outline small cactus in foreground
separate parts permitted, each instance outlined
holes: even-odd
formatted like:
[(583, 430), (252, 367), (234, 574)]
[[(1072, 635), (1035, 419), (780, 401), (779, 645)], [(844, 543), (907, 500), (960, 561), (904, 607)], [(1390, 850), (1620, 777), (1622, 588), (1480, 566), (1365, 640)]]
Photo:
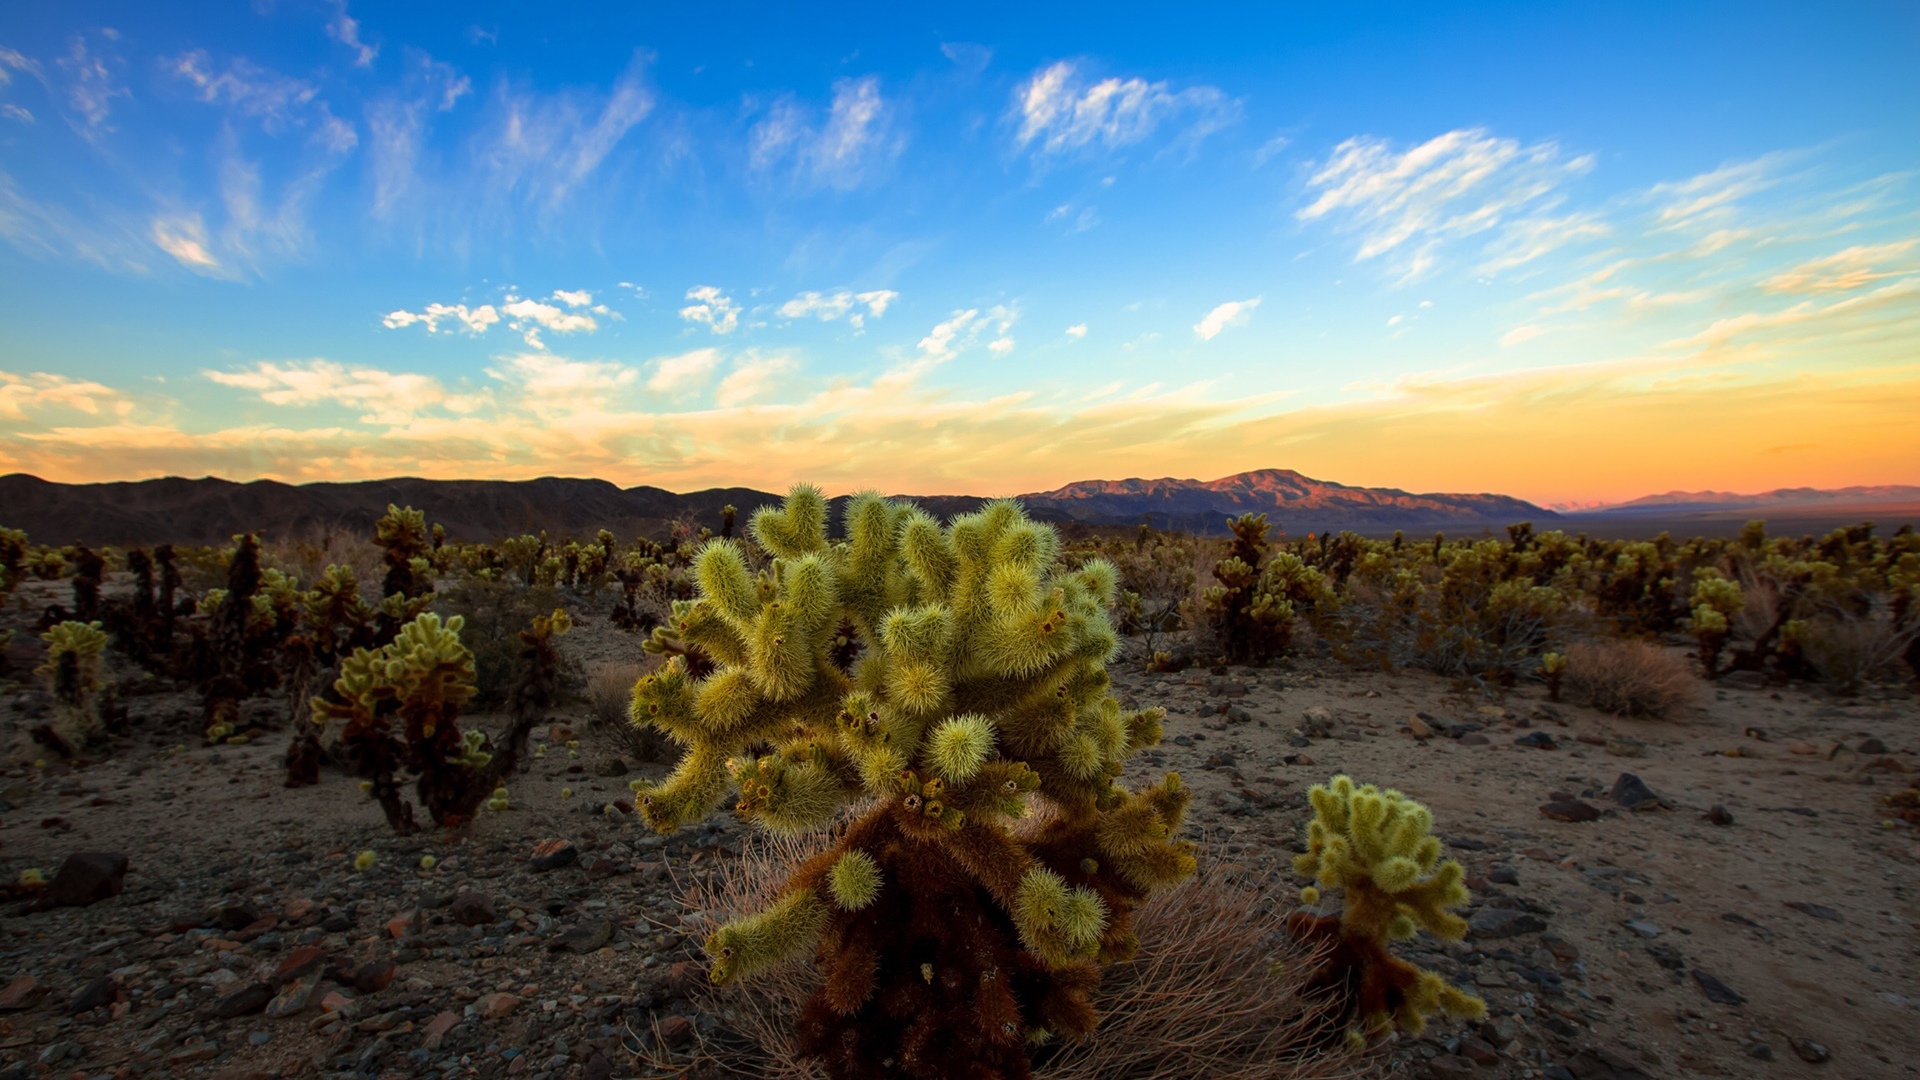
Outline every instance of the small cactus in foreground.
[(1289, 921), (1296, 936), (1310, 944), (1331, 944), (1319, 982), (1341, 989), (1350, 1003), (1350, 1038), (1384, 1035), (1396, 1028), (1415, 1035), (1424, 1029), (1427, 1016), (1442, 1013), (1475, 1019), (1485, 1014), (1485, 1002), (1389, 952), (1388, 942), (1410, 938), (1421, 928), (1448, 941), (1463, 938), (1468, 924), (1449, 910), (1469, 902), (1459, 862), (1441, 858), (1442, 842), (1431, 834), (1432, 816), (1427, 808), (1396, 791), (1356, 785), (1343, 774), (1309, 791), (1315, 815), (1307, 827), (1308, 850), (1295, 858), (1294, 869), (1315, 882), (1301, 891), (1305, 903), (1318, 904), (1322, 889), (1343, 889), (1343, 907), (1339, 917), (1297, 912)]

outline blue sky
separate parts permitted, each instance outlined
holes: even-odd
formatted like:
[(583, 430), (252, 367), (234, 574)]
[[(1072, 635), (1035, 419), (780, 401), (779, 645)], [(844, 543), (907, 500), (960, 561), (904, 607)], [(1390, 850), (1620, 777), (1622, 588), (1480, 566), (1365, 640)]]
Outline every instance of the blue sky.
[(1272, 465), (1353, 483), (1512, 493), (1554, 503), (1626, 498), (1651, 490), (1920, 481), (1920, 177), (1920, 10), (1910, 5), (1419, 5), (914, 9), (883, 6), (566, 10), (518, 5), (274, 3), (12, 5), (0, 42), (0, 466), (59, 479), (587, 475), (680, 488), (739, 483), (1011, 494), (1095, 476), (1212, 476)]

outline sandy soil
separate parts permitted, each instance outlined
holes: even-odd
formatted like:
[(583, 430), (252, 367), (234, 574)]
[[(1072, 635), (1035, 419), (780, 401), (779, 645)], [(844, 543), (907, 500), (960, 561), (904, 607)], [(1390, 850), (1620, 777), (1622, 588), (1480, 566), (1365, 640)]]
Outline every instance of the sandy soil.
[[(1305, 788), (1338, 772), (1396, 787), (1432, 806), (1439, 831), (1470, 870), (1478, 928), (1463, 943), (1411, 942), (1409, 952), (1487, 998), (1487, 1023), (1442, 1025), (1390, 1047), (1383, 1065), (1411, 1076), (1560, 1077), (1911, 1076), (1920, 1056), (1920, 832), (1883, 826), (1877, 801), (1920, 768), (1920, 706), (1906, 690), (1839, 702), (1802, 690), (1703, 688), (1699, 705), (1678, 722), (1630, 721), (1547, 701), (1528, 688), (1497, 701), (1456, 695), (1445, 680), (1418, 673), (1385, 675), (1299, 661), (1263, 669), (1115, 675), (1124, 700), (1168, 708), (1167, 741), (1135, 763), (1146, 774), (1177, 768), (1197, 789), (1193, 827), (1211, 857), (1269, 870), (1277, 893), (1303, 884), (1284, 867), (1306, 821)], [(484, 816), (468, 836), (396, 839), (350, 779), (328, 772), (319, 788), (282, 789), (283, 730), (241, 748), (200, 746), (193, 699), (173, 692), (128, 698), (134, 729), (89, 765), (36, 767), (23, 733), (46, 709), (39, 690), (18, 685), (1, 694), (0, 881), (78, 851), (121, 851), (132, 859), (123, 895), (88, 907), (0, 917), (0, 985), (32, 975), (27, 1007), (0, 1013), (0, 1075), (634, 1076), (636, 1046), (672, 1046), (720, 1021), (690, 1012), (680, 986), (698, 949), (677, 929), (672, 881), (738, 853), (743, 829), (726, 820), (664, 842), (599, 809), (658, 766), (627, 767), (590, 739), (573, 758), (559, 740), (512, 787), (514, 809)], [(346, 1003), (337, 1018), (313, 1005), (285, 1018), (219, 1015), (223, 1002), (306, 943), (349, 963), (397, 962), (392, 985), (372, 992), (327, 983)], [(566, 642), (582, 663), (639, 658), (638, 640), (590, 617)], [(535, 874), (527, 859), (538, 839), (567, 837), (583, 855), (573, 866)], [(450, 898), (466, 889), (492, 896), (499, 919), (467, 928), (450, 916)], [(221, 930), (214, 909), (242, 903), (279, 921), (265, 932)], [(1620, 773), (1636, 774), (1663, 802), (1634, 812), (1610, 797)], [(1601, 811), (1588, 823), (1551, 820), (1539, 809), (1559, 794)], [(101, 977), (113, 980), (106, 1002), (75, 1015), (71, 999)], [(1618, 757), (1606, 744), (1625, 738), (1645, 743), (1642, 757)], [(554, 719), (586, 732), (583, 705)], [(284, 704), (261, 702), (256, 715), (276, 723)], [(374, 850), (375, 868), (356, 873), (352, 856)], [(1707, 987), (1731, 989), (1739, 1004), (1711, 1001)], [(1724, 827), (1703, 816), (1716, 804), (1732, 815)], [(564, 935), (585, 930), (588, 947), (576, 952)], [(1515, 744), (1544, 733), (1554, 749)]]

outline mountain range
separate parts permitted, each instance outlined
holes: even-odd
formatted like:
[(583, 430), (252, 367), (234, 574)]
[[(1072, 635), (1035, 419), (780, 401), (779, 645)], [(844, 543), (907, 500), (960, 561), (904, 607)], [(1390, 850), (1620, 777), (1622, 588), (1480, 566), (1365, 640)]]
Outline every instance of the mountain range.
[[(555, 535), (587, 535), (602, 527), (623, 535), (659, 533), (680, 517), (717, 528), (723, 505), (736, 505), (742, 520), (759, 506), (779, 503), (780, 495), (747, 488), (717, 488), (681, 494), (650, 486), (623, 488), (603, 480), (554, 478), (519, 481), (398, 479), (293, 485), (267, 480), (240, 483), (214, 478), (66, 484), (15, 473), (0, 478), (0, 522), (48, 543), (86, 542), (91, 544), (222, 543), (242, 530), (289, 538), (333, 528), (366, 532), (389, 503), (418, 507), (457, 539), (482, 540), (543, 529)], [(1527, 502), (1496, 494), (1420, 494), (1319, 481), (1290, 470), (1264, 469), (1208, 481), (1172, 479), (1076, 482), (1052, 491), (1017, 496), (1037, 519), (1090, 526), (1133, 526), (1145, 519), (1158, 527), (1214, 534), (1224, 532), (1226, 518), (1246, 512), (1266, 513), (1276, 528), (1294, 536), (1340, 528), (1372, 533), (1412, 530), (1480, 531), (1527, 519), (1544, 526), (1559, 515)], [(943, 519), (979, 508), (987, 500), (971, 496), (907, 496)]]
[[(742, 524), (754, 509), (780, 502), (779, 494), (736, 486), (681, 493), (650, 486), (623, 488), (604, 480), (552, 478), (518, 481), (397, 479), (293, 485), (267, 480), (239, 483), (215, 478), (64, 484), (15, 473), (0, 477), (0, 525), (24, 529), (38, 542), (135, 545), (224, 543), (243, 530), (289, 539), (335, 529), (367, 534), (389, 503), (418, 507), (456, 539), (476, 541), (543, 529), (555, 536), (584, 536), (604, 527), (622, 536), (664, 534), (677, 519), (718, 529), (723, 506), (737, 506)], [(1608, 506), (1557, 511), (1499, 494), (1417, 493), (1320, 481), (1287, 469), (1262, 469), (1208, 481), (1171, 478), (1079, 481), (1051, 491), (1015, 496), (1041, 521), (1105, 529), (1132, 527), (1145, 520), (1159, 528), (1218, 535), (1229, 518), (1245, 512), (1266, 513), (1278, 536), (1350, 529), (1367, 535), (1499, 532), (1515, 521), (1597, 535), (1648, 535), (1661, 530), (1723, 532), (1754, 516), (1820, 529), (1870, 516), (1884, 524), (1920, 519), (1920, 486), (1780, 489), (1750, 496), (1718, 492), (1672, 492)], [(988, 500), (973, 496), (905, 495), (941, 519), (976, 510)]]

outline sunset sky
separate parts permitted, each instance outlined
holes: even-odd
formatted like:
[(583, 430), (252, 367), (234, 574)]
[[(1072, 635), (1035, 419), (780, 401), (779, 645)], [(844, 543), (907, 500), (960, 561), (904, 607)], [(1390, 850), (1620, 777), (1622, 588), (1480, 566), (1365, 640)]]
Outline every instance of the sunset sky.
[(1058, 5), (437, 5), (258, 0), (252, 3), (9, 3), (0, 29), (0, 468), (58, 480), (582, 476), (677, 489), (817, 481), (832, 489), (1008, 495), (1090, 478), (1219, 476), (1260, 467), (1415, 491), (1498, 491), (1549, 504), (1608, 502), (1665, 490), (1920, 483), (1920, 5), (1886, 4)]

